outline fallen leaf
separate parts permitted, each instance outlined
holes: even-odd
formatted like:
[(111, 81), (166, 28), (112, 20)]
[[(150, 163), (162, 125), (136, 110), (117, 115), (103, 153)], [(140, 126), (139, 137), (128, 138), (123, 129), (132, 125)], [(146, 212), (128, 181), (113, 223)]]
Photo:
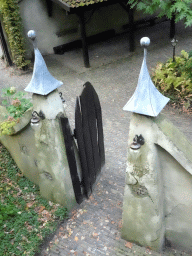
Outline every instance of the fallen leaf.
[(26, 204), (28, 209), (29, 208), (34, 204), (34, 203), (35, 202), (30, 202)]
[(92, 235), (94, 236), (92, 237), (97, 237), (98, 235), (98, 234), (94, 232)]
[(123, 228), (122, 227), (122, 220), (120, 220), (118, 224), (119, 229)]
[(43, 238), (41, 234), (37, 234), (37, 235), (42, 241)]
[(146, 249), (146, 253), (148, 254), (152, 254), (151, 250), (150, 249)]
[(77, 242), (79, 240), (77, 236), (76, 235), (74, 240)]
[(95, 199), (93, 197), (92, 194), (89, 198), (91, 201)]
[(125, 245), (127, 248), (132, 249), (133, 244), (130, 242), (126, 242)]
[(54, 242), (56, 245), (59, 243), (59, 239), (57, 237)]

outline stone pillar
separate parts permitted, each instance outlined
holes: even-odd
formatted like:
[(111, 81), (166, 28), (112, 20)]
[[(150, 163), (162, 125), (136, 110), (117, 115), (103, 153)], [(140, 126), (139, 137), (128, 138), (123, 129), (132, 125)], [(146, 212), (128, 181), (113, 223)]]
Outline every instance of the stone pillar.
[[(128, 157), (126, 173), (126, 179), (123, 209), (123, 215), (122, 238), (150, 248), (156, 251), (161, 251), (165, 240), (174, 248), (184, 249), (186, 251), (192, 252), (192, 159), (192, 145), (178, 129), (161, 114), (156, 117), (151, 117), (133, 113), (131, 118), (129, 134), (128, 149)], [(134, 136), (141, 134), (144, 139), (144, 144), (139, 147), (132, 144)], [(134, 150), (131, 148), (138, 148)]]
[(33, 94), (33, 110), (38, 113), (41, 111), (45, 114), (45, 119), (40, 121), (39, 125), (34, 129), (35, 135), (35, 142), (37, 155), (36, 159), (38, 159), (36, 163), (39, 171), (39, 183), (41, 195), (49, 200), (59, 203), (70, 209), (76, 204), (76, 202), (72, 183), (70, 173), (66, 152), (64, 141), (61, 130), (59, 117), (65, 114), (62, 102), (59, 95), (57, 90), (55, 90), (46, 96), (39, 95), (37, 94)]
[(134, 113), (131, 118), (129, 134), (128, 156), (123, 211), (123, 217), (122, 238), (150, 248), (157, 251), (161, 251), (165, 240), (175, 247), (183, 248), (192, 252), (192, 220), (190, 212), (192, 212), (192, 146), (180, 131), (172, 124), (163, 117), (160, 113), (169, 100), (158, 91), (151, 80), (146, 64), (147, 48), (150, 43), (150, 38), (144, 37), (140, 42), (144, 49), (144, 57), (140, 73), (136, 90), (123, 109)]
[[(133, 114), (131, 118), (129, 134), (128, 149), (128, 159), (126, 173), (126, 180), (123, 210), (123, 220), (122, 237), (129, 241), (135, 242), (143, 246), (148, 246), (154, 250), (160, 251), (162, 249), (164, 242), (164, 233), (165, 229), (164, 222), (164, 207), (163, 203), (164, 201), (162, 175), (156, 146), (154, 143), (155, 131), (154, 133), (153, 117), (149, 117), (137, 114)], [(140, 149), (134, 150), (130, 148), (130, 146), (135, 136), (141, 134), (143, 137), (145, 142)]]
[[(63, 105), (57, 90), (63, 83), (54, 78), (50, 73), (42, 56), (37, 47), (35, 31), (31, 30), (28, 32), (28, 36), (32, 41), (34, 46), (35, 60), (32, 78), (25, 91), (33, 93), (33, 110), (40, 119), (36, 118), (37, 122), (33, 120), (32, 124), (34, 129), (35, 145), (37, 153), (36, 164), (39, 171), (39, 183), (41, 195), (49, 200), (62, 204), (70, 210), (76, 202), (70, 172), (63, 135), (60, 126), (60, 117), (66, 117)], [(78, 160), (78, 156), (76, 153), (76, 157)], [(78, 170), (79, 174), (80, 170)]]

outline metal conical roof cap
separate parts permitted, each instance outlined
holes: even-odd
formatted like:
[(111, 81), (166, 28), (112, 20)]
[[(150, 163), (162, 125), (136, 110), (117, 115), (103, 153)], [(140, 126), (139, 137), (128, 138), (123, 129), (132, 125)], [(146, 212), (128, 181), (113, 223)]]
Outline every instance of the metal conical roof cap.
[(133, 95), (124, 107), (123, 110), (145, 115), (154, 117), (158, 115), (168, 102), (169, 100), (170, 99), (164, 96), (157, 90), (152, 81), (149, 74), (146, 62), (147, 51), (146, 47), (150, 45), (150, 39), (146, 37), (143, 37), (140, 41), (141, 46), (144, 46), (144, 56), (142, 65), (136, 89)]
[(28, 36), (33, 42), (35, 56), (35, 60), (32, 78), (30, 82), (26, 88), (25, 87), (25, 91), (35, 93), (35, 94), (46, 95), (50, 93), (63, 84), (61, 81), (59, 81), (52, 76), (48, 70), (45, 62), (40, 52), (37, 48), (35, 43), (36, 35), (35, 31), (31, 30), (28, 32)]

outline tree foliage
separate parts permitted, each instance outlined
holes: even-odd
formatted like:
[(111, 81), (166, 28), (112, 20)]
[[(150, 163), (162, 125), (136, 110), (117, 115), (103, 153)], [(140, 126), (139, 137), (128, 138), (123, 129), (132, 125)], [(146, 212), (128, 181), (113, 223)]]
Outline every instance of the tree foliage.
[(141, 10), (148, 14), (151, 14), (158, 13), (158, 17), (166, 16), (169, 20), (170, 19), (175, 15), (175, 22), (177, 22), (183, 19), (186, 26), (191, 26), (192, 24), (192, 1), (190, 0), (128, 0), (128, 4), (130, 4), (132, 8), (136, 7), (138, 9), (136, 10)]
[(18, 0), (0, 0), (0, 14), (7, 36), (14, 64), (19, 68), (26, 68), (27, 66), (30, 62), (26, 60), (25, 59), (25, 51), (26, 53), (25, 47), (25, 43), (22, 32), (22, 22), (20, 14), (20, 8), (19, 10)]

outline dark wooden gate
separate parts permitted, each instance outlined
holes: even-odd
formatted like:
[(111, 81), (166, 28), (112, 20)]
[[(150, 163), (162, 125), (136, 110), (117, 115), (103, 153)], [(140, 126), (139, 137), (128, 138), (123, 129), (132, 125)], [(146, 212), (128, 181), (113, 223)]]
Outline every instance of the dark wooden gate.
[(105, 162), (104, 141), (103, 133), (102, 116), (100, 102), (98, 96), (91, 83), (87, 82), (84, 84), (84, 88), (80, 96), (76, 98), (75, 119), (75, 136), (77, 140), (78, 148), (79, 152), (82, 171), (82, 185), (84, 189), (84, 193), (87, 198), (89, 197), (93, 189), (93, 185), (94, 185), (98, 177)]
[(74, 149), (73, 145), (74, 141), (73, 142), (73, 137), (69, 123), (68, 118), (61, 116), (60, 119), (61, 128), (63, 133), (64, 141), (66, 150), (67, 158), (69, 166), (71, 177), (72, 182), (76, 200), (76, 201), (79, 205), (83, 200), (82, 186), (81, 185), (79, 175), (78, 177), (77, 167)]
[[(104, 140), (103, 133), (102, 116), (100, 102), (97, 94), (92, 85), (88, 82), (84, 83), (84, 88), (80, 96), (76, 98), (75, 119), (75, 125), (74, 136), (73, 136), (71, 132), (70, 126), (67, 118), (63, 116), (60, 117), (60, 121), (63, 134), (70, 171), (74, 190), (77, 203), (81, 203), (83, 199), (83, 196), (89, 197), (93, 191), (93, 187), (96, 182), (101, 170), (105, 163)], [(77, 141), (78, 150), (79, 154), (82, 172), (82, 177), (79, 177), (77, 169), (77, 166), (73, 144), (74, 142), (74, 137)]]

